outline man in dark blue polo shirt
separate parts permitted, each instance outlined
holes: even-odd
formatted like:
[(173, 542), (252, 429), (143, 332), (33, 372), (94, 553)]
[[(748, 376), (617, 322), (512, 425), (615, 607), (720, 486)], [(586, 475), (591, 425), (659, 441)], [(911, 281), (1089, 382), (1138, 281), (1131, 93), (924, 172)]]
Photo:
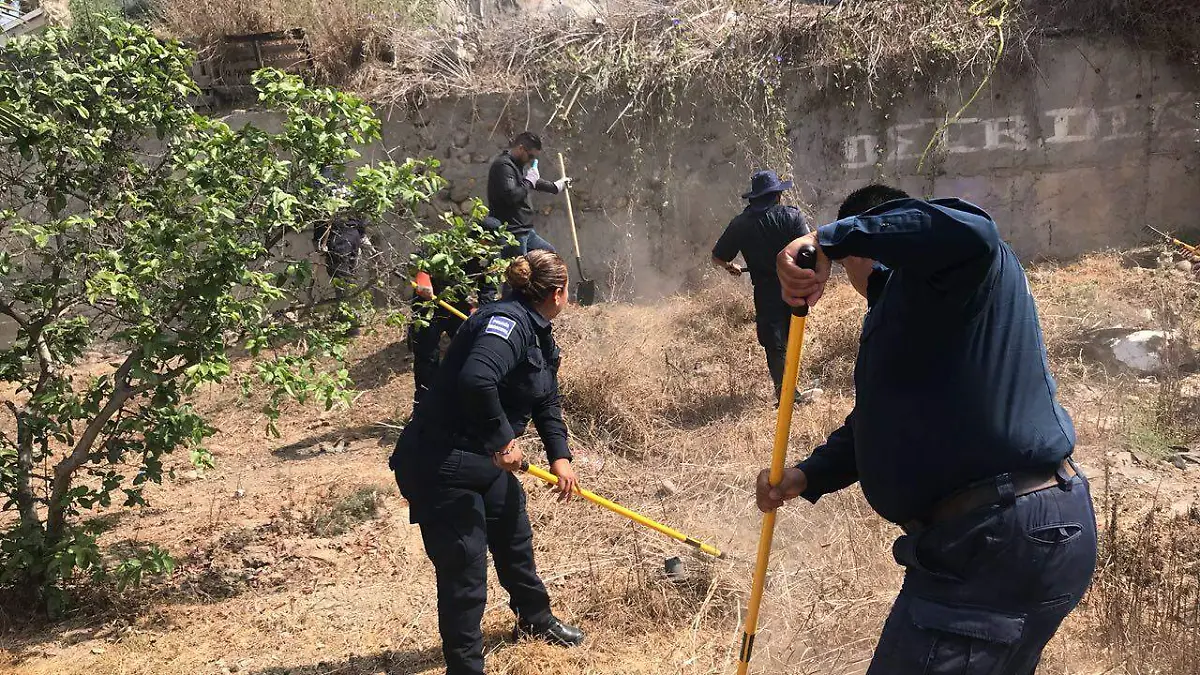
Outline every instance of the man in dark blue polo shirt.
[[(855, 370), (856, 402), (845, 423), (772, 489), (763, 471), (757, 483), (758, 507), (766, 512), (799, 495), (811, 502), (858, 481), (872, 508), (905, 531), (893, 546), (895, 559), (906, 568), (904, 584), (885, 626), (868, 675), (900, 675), (934, 673), (1032, 675), (1045, 645), (1087, 589), (1096, 564), (1096, 528), (1088, 482), (1071, 459), (1076, 436), (1069, 416), (1058, 403), (1033, 298), (1019, 260), (1000, 238), (995, 222), (981, 208), (957, 199), (920, 201), (887, 186), (873, 185), (851, 194), (838, 213), (840, 219), (790, 243), (776, 259), (785, 301), (792, 305), (817, 303), (829, 277), (831, 260), (841, 261), (855, 287), (869, 300)], [(818, 248), (817, 270), (803, 270), (794, 265), (794, 253), (805, 243)]]
[[(745, 209), (730, 222), (712, 249), (712, 263), (737, 277), (749, 271), (754, 289), (754, 300), (758, 341), (764, 349), (777, 400), (780, 394), (785, 362), (790, 310), (782, 298), (781, 290), (775, 270), (775, 257), (780, 249), (795, 238), (808, 233), (809, 229), (799, 209), (781, 204), (781, 194), (793, 186), (792, 181), (782, 181), (773, 170), (755, 172), (751, 179), (751, 189), (741, 197), (749, 202)], [(746, 263), (746, 270), (731, 262), (740, 252)]]

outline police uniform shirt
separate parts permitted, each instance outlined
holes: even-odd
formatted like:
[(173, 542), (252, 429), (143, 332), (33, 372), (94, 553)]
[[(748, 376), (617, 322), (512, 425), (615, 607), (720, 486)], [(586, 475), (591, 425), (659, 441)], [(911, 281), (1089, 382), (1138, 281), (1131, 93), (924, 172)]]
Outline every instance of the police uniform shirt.
[(760, 314), (771, 313), (785, 315), (791, 312), (782, 298), (782, 291), (775, 268), (775, 260), (778, 252), (794, 239), (810, 232), (802, 213), (795, 207), (776, 204), (764, 211), (756, 210), (751, 205), (731, 221), (714, 246), (712, 255), (722, 261), (731, 262), (740, 252), (745, 260), (754, 288), (755, 311)]
[(1033, 298), (1018, 258), (1001, 239), (994, 220), (979, 207), (957, 199), (923, 201), (910, 199), (890, 202), (858, 216), (818, 228), (818, 242), (829, 259), (857, 256), (878, 261), (868, 286), (869, 309), (864, 320), (855, 370), (856, 404), (845, 424), (799, 466), (809, 479), (804, 498), (814, 502), (821, 496), (859, 481), (869, 503), (882, 517), (899, 524), (925, 517), (936, 503), (973, 482), (1010, 472), (1051, 468), (1072, 453), (1076, 437), (1070, 417), (1058, 402)]
[(509, 442), (522, 435), (531, 420), (535, 425), (550, 461), (571, 457), (566, 427), (562, 419), (561, 402), (557, 379), (560, 352), (553, 338), (551, 323), (522, 300), (508, 299), (481, 307), (460, 328), (453, 339), (429, 395), (429, 403), (418, 406), (413, 423), (422, 425), (432, 436), (444, 438), (459, 449), (490, 455), (504, 448)]

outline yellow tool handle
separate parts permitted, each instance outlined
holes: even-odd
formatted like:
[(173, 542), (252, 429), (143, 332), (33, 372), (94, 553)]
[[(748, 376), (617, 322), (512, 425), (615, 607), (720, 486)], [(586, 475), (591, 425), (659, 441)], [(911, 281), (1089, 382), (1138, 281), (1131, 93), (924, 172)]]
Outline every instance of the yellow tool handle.
[(1200, 249), (1194, 246), (1188, 244), (1177, 239), (1172, 238), (1173, 243), (1179, 247), (1183, 248), (1186, 251), (1195, 256), (1200, 256)]
[[(798, 379), (799, 366), (801, 358), (806, 317), (793, 315), (790, 320), (786, 362), (776, 427), (774, 447), (769, 475), (771, 485), (778, 485), (782, 478), (787, 452), (795, 394), (795, 384)], [(757, 552), (757, 558), (750, 601), (747, 611), (739, 656), (738, 675), (746, 675), (752, 654), (755, 636), (758, 628), (759, 612), (764, 590), (776, 516), (776, 512), (772, 511), (764, 514)]]
[(1190, 245), (1148, 224), (1144, 227), (1149, 230), (1161, 238), (1167, 240), (1177, 247), (1182, 249), (1191, 255), (1200, 257), (1200, 247)]
[[(566, 200), (567, 212), (574, 245), (575, 254), (577, 259), (581, 258), (580, 250), (572, 208), (569, 188), (564, 185), (563, 193)], [(558, 153), (558, 157), (560, 162), (561, 177), (566, 178), (565, 161), (563, 153)]]
[[(716, 558), (724, 558), (725, 554), (718, 549), (655, 521), (585, 489), (576, 487), (573, 492), (585, 499), (647, 527), (688, 545)], [(526, 463), (522, 467), (523, 471), (551, 485), (557, 485), (558, 477), (539, 467)]]
[[(436, 301), (441, 307), (460, 319), (464, 321), (468, 320), (468, 316), (449, 304), (433, 295), (432, 299)], [(414, 289), (419, 287), (415, 281), (414, 281), (410, 282)]]
[[(793, 308), (790, 322), (784, 373), (778, 411), (774, 445), (768, 478), (772, 486), (778, 485), (782, 480), (789, 440), (795, 394), (802, 354), (804, 333), (808, 311), (807, 305)], [(755, 637), (758, 628), (759, 612), (763, 596), (776, 517), (776, 513), (772, 511), (764, 514), (757, 552), (757, 558), (751, 593), (739, 655), (738, 675), (746, 675), (752, 655)], [(816, 249), (806, 245), (797, 253), (796, 262), (799, 267), (815, 270), (818, 256)]]

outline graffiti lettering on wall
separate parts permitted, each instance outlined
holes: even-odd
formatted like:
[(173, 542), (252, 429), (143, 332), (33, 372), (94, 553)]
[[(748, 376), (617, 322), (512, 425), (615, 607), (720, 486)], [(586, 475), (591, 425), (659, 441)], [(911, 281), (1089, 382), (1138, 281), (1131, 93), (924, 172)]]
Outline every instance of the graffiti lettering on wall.
[[(1048, 150), (1081, 143), (1104, 143), (1129, 139), (1171, 138), (1196, 135), (1196, 94), (1178, 92), (1157, 97), (1152, 103), (1138, 102), (1102, 107), (1079, 107), (1052, 109), (1041, 113), (1039, 138), (1035, 138), (1030, 119), (1025, 114), (991, 118), (958, 118), (946, 127), (942, 150), (950, 155), (964, 155), (984, 152), (1007, 151), (1018, 152), (1040, 147)], [(858, 169), (882, 163), (919, 159), (931, 137), (944, 123), (943, 119), (923, 118), (910, 123), (898, 124), (887, 129), (885, 138), (875, 134), (852, 135), (844, 139), (845, 169)]]

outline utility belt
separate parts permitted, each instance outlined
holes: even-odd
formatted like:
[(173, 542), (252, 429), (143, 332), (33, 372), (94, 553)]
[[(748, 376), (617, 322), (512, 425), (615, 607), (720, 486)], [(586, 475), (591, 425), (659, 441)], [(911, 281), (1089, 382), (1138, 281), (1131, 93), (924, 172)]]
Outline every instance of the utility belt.
[(404, 440), (418, 462), (428, 462), (439, 463), (446, 454), (454, 450), (486, 455), (480, 446), (479, 441), (460, 429), (447, 428), (450, 425), (443, 423), (439, 424), (417, 423), (412, 431), (412, 435)]
[(1016, 498), (1053, 487), (1071, 490), (1071, 479), (1083, 473), (1069, 456), (1052, 469), (1006, 473), (974, 483), (936, 503), (925, 517), (912, 520), (901, 526), (906, 534), (914, 535), (938, 523), (964, 515), (981, 508), (996, 505), (1003, 507), (1012, 506)]

